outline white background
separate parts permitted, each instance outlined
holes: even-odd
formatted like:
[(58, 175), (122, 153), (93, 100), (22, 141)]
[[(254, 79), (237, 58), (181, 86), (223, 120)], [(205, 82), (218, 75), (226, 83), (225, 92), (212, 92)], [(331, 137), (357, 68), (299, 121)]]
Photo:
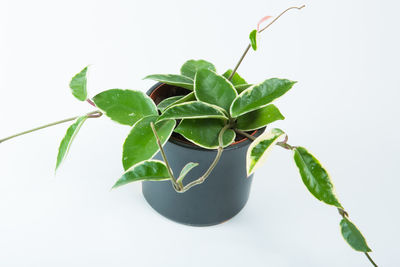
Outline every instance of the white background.
[[(400, 5), (398, 1), (284, 1), (280, 0), (262, 1), (83, 1), (7, 1), (1, 0), (0, 8), (0, 138), (50, 122), (91, 111), (90, 106), (75, 100), (71, 95), (68, 86), (70, 78), (87, 64), (92, 64), (89, 79), (89, 96), (109, 88), (126, 88), (146, 91), (154, 82), (141, 79), (152, 73), (177, 73), (184, 60), (202, 58), (213, 62), (221, 73), (234, 66), (248, 42), (248, 35), (261, 17), (278, 13), (291, 5), (308, 5), (301, 11), (293, 10), (262, 34), (259, 51), (249, 53), (238, 72), (250, 82), (258, 82), (270, 77), (288, 78), (299, 81), (288, 94), (276, 102), (287, 120), (274, 124), (288, 132), (290, 144), (305, 146), (323, 162), (334, 180), (339, 198), (363, 233), (374, 252), (370, 254), (380, 266), (399, 266), (399, 149), (399, 47)], [(335, 209), (316, 200), (307, 192), (298, 174), (289, 151), (276, 148), (267, 163), (257, 172), (248, 204), (240, 214), (222, 225), (204, 228), (188, 227), (168, 221), (152, 210), (142, 198), (140, 184), (131, 184), (110, 193), (110, 187), (121, 174), (121, 147), (129, 128), (103, 118), (86, 122), (78, 136), (65, 163), (55, 177), (54, 168), (58, 145), (68, 125), (61, 125), (8, 141), (0, 145), (0, 266), (58, 266), (253, 266), (370, 266), (365, 256), (352, 250), (343, 240), (339, 231), (340, 217)]]

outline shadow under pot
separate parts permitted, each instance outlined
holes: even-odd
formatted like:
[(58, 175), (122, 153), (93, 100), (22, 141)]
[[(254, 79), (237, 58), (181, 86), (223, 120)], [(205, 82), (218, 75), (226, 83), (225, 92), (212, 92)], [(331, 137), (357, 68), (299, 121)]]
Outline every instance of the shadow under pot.
[[(218, 224), (228, 220), (240, 212), (248, 200), (253, 174), (247, 178), (246, 169), (246, 152), (251, 142), (247, 138), (241, 139), (237, 136), (236, 142), (225, 148), (217, 165), (207, 179), (201, 184), (193, 187), (183, 193), (178, 193), (174, 190), (170, 181), (142, 181), (142, 190), (144, 197), (151, 207), (166, 218), (182, 224), (194, 226), (208, 226)], [(188, 162), (200, 163), (197, 167), (193, 168), (184, 179), (184, 184), (191, 182), (203, 175), (215, 158), (217, 151), (204, 149), (191, 143), (178, 134), (174, 133), (165, 145), (164, 149), (173, 173), (179, 173)], [(188, 90), (160, 83), (156, 83), (147, 93), (157, 104), (164, 99), (172, 96), (188, 94)], [(162, 161), (162, 156), (158, 153), (154, 158)], [(263, 131), (255, 131), (252, 135), (259, 136)]]

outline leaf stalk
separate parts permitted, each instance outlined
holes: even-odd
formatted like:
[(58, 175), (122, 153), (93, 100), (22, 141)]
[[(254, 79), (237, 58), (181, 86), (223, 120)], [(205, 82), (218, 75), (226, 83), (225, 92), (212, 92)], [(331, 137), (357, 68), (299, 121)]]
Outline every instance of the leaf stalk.
[(150, 125), (157, 142), (157, 144), (159, 148), (163, 159), (167, 167), (171, 180), (172, 183), (175, 190), (178, 191), (180, 190), (180, 187), (176, 180), (176, 179), (173, 174), (172, 170), (169, 163), (164, 150), (160, 139), (157, 133), (153, 122), (151, 122)]
[(221, 130), (218, 137), (218, 141), (219, 145), (217, 150), (217, 154), (214, 160), (210, 166), (204, 174), (199, 178), (191, 182), (185, 186), (183, 188), (180, 192), (182, 193), (187, 191), (188, 190), (192, 187), (200, 184), (204, 182), (211, 173), (216, 166), (220, 159), (222, 155), (223, 149), (223, 136), (226, 130), (230, 128), (233, 125), (229, 124), (226, 124)]
[[(247, 54), (251, 47), (251, 44), (249, 44), (246, 48), (244, 52), (240, 58), (238, 62), (234, 68), (231, 74), (228, 78), (228, 79), (230, 82), (239, 67), (243, 60)], [(284, 14), (288, 11), (292, 9), (296, 9), (300, 10), (306, 6), (304, 5), (303, 5), (299, 7), (290, 7), (285, 10), (282, 12), (273, 20), (267, 25), (265, 27), (258, 31), (258, 33), (260, 33), (267, 29), (269, 27), (275, 22)]]
[[(75, 116), (73, 117), (61, 120), (47, 124), (25, 131), (12, 135), (2, 139), (0, 139), (0, 143), (1, 143), (10, 139), (23, 135), (39, 130), (49, 127), (67, 122), (72, 121), (76, 119), (81, 116)], [(89, 118), (97, 118), (101, 116), (102, 116), (102, 112), (101, 112), (97, 110), (95, 111), (93, 111), (86, 114), (88, 117)]]

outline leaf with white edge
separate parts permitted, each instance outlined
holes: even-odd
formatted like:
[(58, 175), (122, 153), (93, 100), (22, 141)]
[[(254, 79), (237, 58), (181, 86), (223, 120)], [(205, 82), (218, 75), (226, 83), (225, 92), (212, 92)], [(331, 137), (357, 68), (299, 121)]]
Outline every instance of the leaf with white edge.
[(115, 89), (111, 89), (102, 92), (96, 95), (93, 100), (97, 107), (101, 109), (108, 117), (117, 122), (126, 125), (132, 125), (142, 118), (146, 116), (154, 115), (158, 115), (157, 107), (156, 106), (151, 98), (142, 92), (138, 91), (130, 90)]
[(81, 127), (88, 117), (86, 115), (80, 117), (68, 128), (66, 133), (59, 146), (58, 154), (57, 158), (56, 167), (56, 171), (60, 165), (67, 155), (69, 151), (71, 145), (76, 135), (79, 131)]
[(266, 161), (268, 155), (272, 149), (279, 140), (280, 138), (285, 136), (285, 134), (281, 129), (274, 128), (264, 133), (256, 138), (250, 145), (247, 151), (246, 160), (246, 164), (247, 176), (249, 176)]
[(185, 177), (191, 170), (192, 169), (200, 164), (197, 163), (190, 162), (186, 164), (181, 171), (179, 176), (177, 180), (177, 183), (182, 183), (182, 182)]
[(298, 168), (302, 179), (304, 183), (312, 195), (321, 201), (325, 202), (327, 204), (332, 205), (338, 207), (342, 207), (337, 198), (335, 194), (334, 186), (331, 181), (330, 177), (328, 173), (323, 167), (318, 160), (303, 147), (294, 147), (294, 159), (296, 164)]
[(149, 75), (144, 78), (145, 79), (149, 79), (161, 82), (170, 85), (176, 86), (190, 90), (193, 90), (193, 83), (194, 83), (193, 79), (187, 77), (182, 75), (172, 74), (152, 74), (154, 75)]
[(201, 69), (208, 69), (213, 71), (216, 72), (216, 70), (215, 66), (211, 63), (207, 61), (203, 60), (189, 60), (185, 62), (181, 68), (181, 74), (188, 77), (192, 79), (194, 79), (196, 73)]
[(184, 97), (185, 96), (182, 95), (178, 96), (173, 96), (165, 99), (160, 102), (157, 106), (158, 109), (162, 112), (167, 108), (173, 104), (177, 101)]
[(231, 115), (235, 118), (241, 115), (263, 107), (283, 95), (292, 88), (292, 87), (296, 82), (285, 79), (272, 78), (250, 87), (241, 93), (239, 95), (233, 102), (230, 108)]
[(243, 92), (245, 90), (254, 85), (252, 84), (239, 84), (241, 85), (236, 85), (235, 88), (238, 93), (239, 94)]
[(249, 36), (250, 41), (251, 45), (251, 46), (255, 52), (257, 49), (257, 45), (258, 33), (256, 29), (252, 31), (251, 32)]
[[(214, 149), (218, 148), (219, 144), (218, 140), (219, 134), (222, 129), (225, 125), (225, 121), (218, 119), (183, 119), (174, 131), (180, 134), (188, 140), (197, 145), (204, 148), (209, 149)], [(232, 128), (225, 131), (223, 138), (223, 147), (227, 146), (234, 142), (236, 135)]]
[(85, 101), (87, 98), (87, 74), (88, 66), (87, 66), (72, 78), (69, 85), (71, 89), (72, 93), (75, 97), (76, 98), (81, 101)]
[[(248, 83), (236, 72), (235, 73), (230, 81), (235, 87), (238, 85), (244, 85)], [(228, 79), (232, 73), (232, 69), (228, 69), (222, 76), (223, 76)]]
[(138, 121), (132, 128), (125, 141), (123, 145), (123, 154), (122, 161), (124, 169), (126, 170), (130, 167), (141, 161), (151, 159), (159, 150), (156, 139), (150, 125), (151, 122), (155, 123), (155, 128), (163, 146), (166, 143), (171, 135), (176, 124), (176, 120), (166, 120), (156, 123), (158, 116), (147, 116)]
[(275, 105), (271, 104), (262, 108), (245, 114), (238, 117), (237, 120), (236, 128), (240, 130), (246, 131), (255, 130), (263, 127), (277, 120), (282, 120), (286, 118), (280, 113), (280, 111)]
[(202, 69), (197, 72), (195, 77), (195, 81), (194, 92), (197, 99), (207, 103), (216, 105), (228, 111), (233, 100), (237, 97), (237, 93), (232, 84), (225, 77), (221, 76), (210, 70), (206, 69)]
[(170, 107), (174, 105), (188, 102), (193, 101), (197, 100), (196, 99), (194, 93), (195, 92), (190, 92), (190, 93), (186, 95), (180, 99), (176, 101), (176, 102), (169, 106)]
[[(167, 109), (175, 105), (191, 101), (195, 101), (196, 99), (194, 93), (195, 92), (190, 92), (190, 93), (184, 96), (180, 96), (176, 98), (177, 100), (170, 104), (166, 107), (162, 107), (162, 111), (159, 106), (159, 108), (161, 112), (163, 112)], [(160, 106), (161, 102), (159, 105)]]
[(357, 227), (348, 219), (347, 218), (343, 218), (340, 223), (341, 231), (342, 235), (345, 240), (354, 250), (367, 253), (372, 251), (367, 244), (367, 243), (364, 237)]
[(166, 119), (174, 119), (197, 118), (215, 118), (228, 119), (228, 118), (223, 109), (217, 106), (206, 103), (199, 101), (191, 101), (187, 102), (171, 106), (171, 107), (165, 110), (163, 114), (159, 117), (158, 122)]
[(138, 163), (125, 172), (120, 179), (116, 182), (112, 188), (116, 188), (129, 183), (139, 181), (160, 181), (167, 180), (171, 179), (167, 167), (164, 162), (157, 160), (147, 160)]

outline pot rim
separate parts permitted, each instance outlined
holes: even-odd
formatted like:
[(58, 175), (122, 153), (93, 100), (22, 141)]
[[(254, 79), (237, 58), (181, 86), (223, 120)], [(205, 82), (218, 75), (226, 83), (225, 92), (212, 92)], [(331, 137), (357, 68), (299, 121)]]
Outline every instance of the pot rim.
[[(171, 136), (168, 140), (168, 142), (175, 143), (173, 144), (191, 149), (200, 150), (205, 151), (214, 152), (218, 149), (207, 149), (196, 145), (191, 143), (187, 143), (180, 140)], [(250, 144), (252, 142), (248, 138), (244, 138), (240, 140), (233, 143), (227, 147), (224, 148), (224, 150), (232, 150), (237, 149)], [(153, 101), (152, 94), (159, 88), (167, 84), (159, 82), (155, 84), (146, 92)], [(260, 135), (264, 131), (265, 127), (262, 128), (254, 131), (251, 135), (256, 137)]]

